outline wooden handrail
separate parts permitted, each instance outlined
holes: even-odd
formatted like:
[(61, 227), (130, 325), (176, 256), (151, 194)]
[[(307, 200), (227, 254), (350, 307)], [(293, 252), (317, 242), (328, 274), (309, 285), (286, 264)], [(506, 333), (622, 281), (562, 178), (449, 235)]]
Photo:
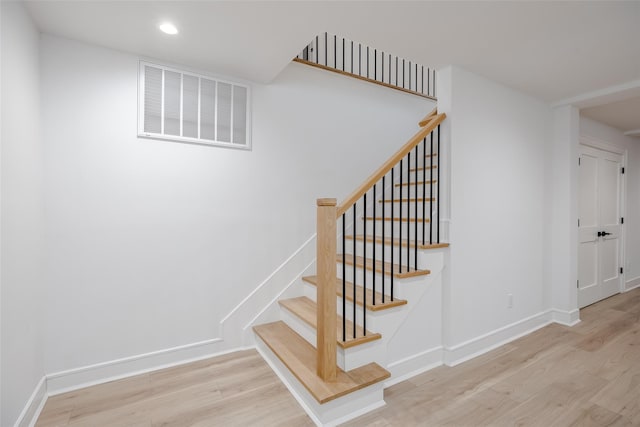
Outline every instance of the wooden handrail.
[(437, 107), (436, 107), (428, 113), (419, 123), (419, 127), (423, 127), (428, 124), (431, 119), (436, 115), (437, 115)]
[(381, 166), (362, 184), (337, 207), (336, 219), (343, 214), (356, 202), (376, 183), (384, 176), (419, 143), (437, 127), (447, 116), (443, 113), (432, 115), (427, 124), (421, 128), (418, 132)]

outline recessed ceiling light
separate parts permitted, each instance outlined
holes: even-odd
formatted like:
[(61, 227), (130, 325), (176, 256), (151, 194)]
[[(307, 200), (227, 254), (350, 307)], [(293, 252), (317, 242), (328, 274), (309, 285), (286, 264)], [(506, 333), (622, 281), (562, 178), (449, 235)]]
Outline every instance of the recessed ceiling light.
[(177, 28), (173, 24), (169, 22), (166, 22), (159, 25), (159, 29), (163, 32), (170, 35), (174, 35), (178, 33), (178, 32)]

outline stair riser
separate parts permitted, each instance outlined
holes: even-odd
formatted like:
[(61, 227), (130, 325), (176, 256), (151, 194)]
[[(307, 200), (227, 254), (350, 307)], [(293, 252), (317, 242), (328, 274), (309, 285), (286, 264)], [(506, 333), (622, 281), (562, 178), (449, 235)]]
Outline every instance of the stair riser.
[[(400, 231), (400, 221), (385, 221), (385, 227), (384, 234), (387, 238), (391, 238), (392, 230), (394, 238), (398, 238)], [(378, 220), (374, 221), (369, 219), (366, 222), (366, 234), (370, 235), (374, 235), (374, 226), (375, 228), (375, 234), (379, 237), (383, 235), (382, 230), (382, 221)], [(403, 221), (401, 226), (402, 230), (402, 238), (407, 239), (407, 225), (409, 225), (410, 235), (410, 239), (413, 240), (414, 236), (414, 228), (416, 223)], [(360, 219), (357, 225), (356, 234), (360, 235), (364, 234), (364, 221)], [(422, 222), (418, 222), (418, 230), (420, 237), (422, 233)], [(425, 233), (428, 233), (429, 222), (425, 222)], [(353, 230), (348, 230), (346, 235), (353, 235)], [(341, 247), (341, 241), (338, 241), (338, 247)]]
[(303, 408), (319, 423), (323, 425), (336, 425), (384, 405), (383, 389), (384, 383), (382, 382), (375, 384), (324, 404), (319, 404), (290, 371), (258, 336), (256, 343), (258, 349), (285, 384), (298, 400), (304, 403)]
[[(368, 329), (377, 331), (377, 325), (384, 326), (384, 316), (396, 310), (402, 310), (403, 304), (402, 306), (389, 308), (383, 310), (375, 311), (367, 308), (367, 325), (371, 327)], [(304, 282), (303, 291), (303, 295), (314, 301), (317, 301), (317, 288), (314, 286)], [(353, 318), (353, 303), (347, 299), (345, 303), (347, 319), (352, 320)], [(363, 309), (361, 305), (357, 303), (356, 308), (356, 315), (357, 323), (361, 325), (363, 316)], [(338, 314), (342, 316), (342, 298), (338, 296), (336, 298), (336, 305)], [(375, 302), (379, 304), (382, 301), (379, 297)], [(386, 301), (390, 300), (387, 294)]]
[[(339, 346), (337, 348), (337, 363), (340, 368), (347, 371), (372, 362), (384, 362), (383, 355), (378, 348), (379, 340), (345, 349)], [(292, 329), (312, 345), (316, 347), (317, 339), (316, 330), (298, 317), (281, 306), (281, 319)]]
[[(381, 260), (384, 254), (384, 260), (390, 263), (392, 250), (393, 250), (394, 262), (396, 265), (399, 259), (399, 247), (388, 244), (384, 244), (384, 253), (383, 250), (382, 244), (374, 244), (370, 242), (365, 243), (361, 240), (356, 240), (356, 251), (358, 256), (362, 256), (364, 252), (363, 249), (366, 249), (367, 258), (373, 258), (374, 245), (375, 247), (376, 260)], [(407, 248), (412, 267), (414, 264), (414, 257), (416, 252), (414, 249), (403, 246), (401, 247), (403, 264), (406, 265), (407, 261)], [(353, 254), (353, 240), (346, 240), (346, 254)], [(422, 251), (418, 250), (418, 267), (423, 266), (422, 262)]]

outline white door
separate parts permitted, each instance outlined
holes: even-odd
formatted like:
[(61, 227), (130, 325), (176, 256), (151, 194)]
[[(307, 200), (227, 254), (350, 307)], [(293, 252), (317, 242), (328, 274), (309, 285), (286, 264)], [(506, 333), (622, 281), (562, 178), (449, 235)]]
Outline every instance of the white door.
[(579, 239), (578, 262), (578, 304), (581, 308), (620, 292), (622, 278), (620, 269), (622, 265), (621, 258), (621, 217), (622, 155), (586, 146), (580, 145), (579, 185)]

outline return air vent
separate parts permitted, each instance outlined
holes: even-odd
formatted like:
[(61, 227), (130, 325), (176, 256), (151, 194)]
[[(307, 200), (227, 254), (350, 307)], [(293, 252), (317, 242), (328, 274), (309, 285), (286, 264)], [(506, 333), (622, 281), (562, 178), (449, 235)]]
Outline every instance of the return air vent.
[(140, 61), (139, 106), (139, 136), (178, 141), (250, 149), (250, 116), (249, 112), (250, 90), (248, 86)]

